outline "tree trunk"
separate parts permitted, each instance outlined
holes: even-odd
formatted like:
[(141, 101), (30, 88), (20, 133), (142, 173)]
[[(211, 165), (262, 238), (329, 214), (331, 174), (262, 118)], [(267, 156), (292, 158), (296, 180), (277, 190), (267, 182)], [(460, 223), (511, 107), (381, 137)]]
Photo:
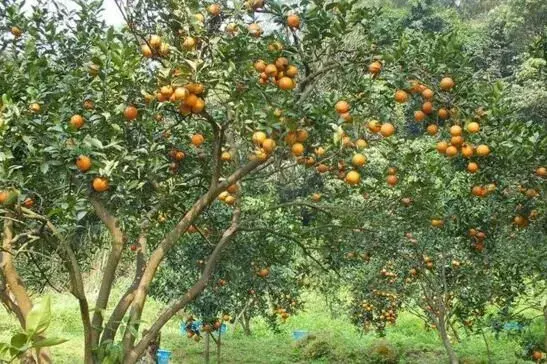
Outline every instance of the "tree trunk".
[(221, 338), (222, 332), (221, 334), (222, 327), (221, 325), (221, 327), (218, 332), (219, 332), (218, 339), (216, 343), (217, 347), (216, 348), (217, 364), (220, 364), (221, 362)]
[(547, 304), (546, 304), (543, 309), (544, 317), (544, 351), (547, 352)]
[(490, 364), (492, 363), (490, 347), (486, 336), (483, 330), (481, 328), (481, 333), (486, 346), (487, 354), (488, 363)]
[(441, 313), (439, 316), (437, 328), (440, 336), (449, 358), (450, 364), (458, 364), (459, 362), (456, 354), (449, 339), (447, 331), (444, 313)]
[(247, 336), (251, 336), (250, 321), (251, 319), (248, 314), (245, 313), (243, 316), (242, 325), (244, 332), (245, 335)]
[(208, 364), (209, 364), (210, 360), (210, 333), (208, 332), (206, 332), (205, 342), (204, 359), (205, 363)]

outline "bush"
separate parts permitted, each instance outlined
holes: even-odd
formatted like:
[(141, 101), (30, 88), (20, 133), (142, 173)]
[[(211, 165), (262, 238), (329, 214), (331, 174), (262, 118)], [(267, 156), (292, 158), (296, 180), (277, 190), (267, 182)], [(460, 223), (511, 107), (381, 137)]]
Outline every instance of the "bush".
[(381, 364), (394, 364), (399, 362), (399, 355), (396, 348), (390, 343), (386, 340), (381, 339), (376, 341), (372, 344), (370, 348), (369, 353), (368, 363)]

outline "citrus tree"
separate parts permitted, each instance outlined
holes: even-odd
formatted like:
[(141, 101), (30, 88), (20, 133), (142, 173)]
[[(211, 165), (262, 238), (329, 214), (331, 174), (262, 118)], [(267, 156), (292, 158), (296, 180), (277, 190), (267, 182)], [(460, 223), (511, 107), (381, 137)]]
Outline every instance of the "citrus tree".
[[(122, 30), (106, 28), (100, 20), (100, 2), (81, 3), (71, 12), (58, 3), (54, 10), (41, 1), (27, 14), (22, 13), (22, 1), (2, 2), (3, 27), (9, 32), (2, 37), (2, 186), (1, 199), (4, 225), (2, 259), (3, 295), (25, 328), (32, 303), (20, 273), (30, 259), (39, 259), (42, 267), (49, 257), (63, 264), (60, 272), (69, 276), (70, 290), (79, 301), (84, 333), (84, 362), (103, 361), (109, 354), (104, 348), (113, 342), (123, 319), (128, 321), (120, 337), (124, 363), (135, 362), (169, 319), (204, 291), (221, 253), (241, 226), (238, 206), (242, 178), (277, 161), (302, 155), (310, 144), (307, 137), (320, 139), (328, 128), (325, 124), (311, 131), (311, 115), (320, 113), (326, 104), (312, 109), (308, 100), (321, 75), (344, 70), (344, 64), (369, 63), (370, 57), (356, 51), (330, 62), (327, 54), (343, 54), (343, 36), (371, 21), (373, 12), (348, 4), (325, 6), (319, 2), (285, 5), (258, 2), (209, 4), (205, 10), (197, 3), (164, 4), (160, 1), (117, 3), (127, 23)], [(183, 244), (188, 229), (219, 197), (232, 220), (206, 260), (202, 275), (186, 293), (174, 300), (137, 342), (140, 319), (151, 284), (161, 263), (177, 244)], [(109, 251), (96, 302), (91, 303), (86, 295), (83, 275), (94, 252), (106, 246)], [(109, 301), (122, 256), (131, 256), (135, 263), (135, 280), (110, 313)], [(286, 109), (283, 120), (275, 107)], [(276, 145), (289, 144), (291, 152)], [(324, 25), (333, 31), (323, 32)], [(18, 250), (29, 252), (19, 256)]]

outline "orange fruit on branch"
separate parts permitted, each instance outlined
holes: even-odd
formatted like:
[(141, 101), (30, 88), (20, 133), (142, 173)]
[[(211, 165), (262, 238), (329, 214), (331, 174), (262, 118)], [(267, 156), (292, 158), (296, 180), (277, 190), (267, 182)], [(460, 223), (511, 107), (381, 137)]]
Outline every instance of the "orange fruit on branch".
[(81, 172), (84, 173), (88, 171), (91, 168), (92, 164), (91, 160), (88, 156), (82, 155), (80, 155), (76, 160), (76, 165)]
[(109, 182), (107, 178), (105, 177), (97, 177), (93, 179), (92, 184), (93, 189), (97, 192), (103, 192), (109, 189)]
[(300, 27), (300, 19), (298, 15), (296, 15), (292, 14), (287, 17), (287, 24), (290, 28), (297, 29)]
[(85, 120), (81, 115), (77, 114), (75, 115), (73, 115), (70, 120), (70, 125), (75, 129), (80, 129), (85, 124)]
[(138, 111), (136, 107), (131, 105), (132, 106), (127, 106), (124, 111), (124, 113), (123, 113), (125, 118), (130, 121), (136, 119), (138, 115)]

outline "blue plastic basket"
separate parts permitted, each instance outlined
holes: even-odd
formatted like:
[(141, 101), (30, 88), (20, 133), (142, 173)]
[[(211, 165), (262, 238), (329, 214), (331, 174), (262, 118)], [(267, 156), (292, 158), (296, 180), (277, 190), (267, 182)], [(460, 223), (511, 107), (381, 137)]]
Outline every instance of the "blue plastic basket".
[(292, 332), (292, 336), (294, 340), (300, 340), (306, 338), (308, 335), (308, 331), (301, 330), (297, 330)]
[(172, 353), (171, 352), (171, 351), (163, 349), (159, 349), (156, 355), (158, 364), (169, 364), (169, 361)]

